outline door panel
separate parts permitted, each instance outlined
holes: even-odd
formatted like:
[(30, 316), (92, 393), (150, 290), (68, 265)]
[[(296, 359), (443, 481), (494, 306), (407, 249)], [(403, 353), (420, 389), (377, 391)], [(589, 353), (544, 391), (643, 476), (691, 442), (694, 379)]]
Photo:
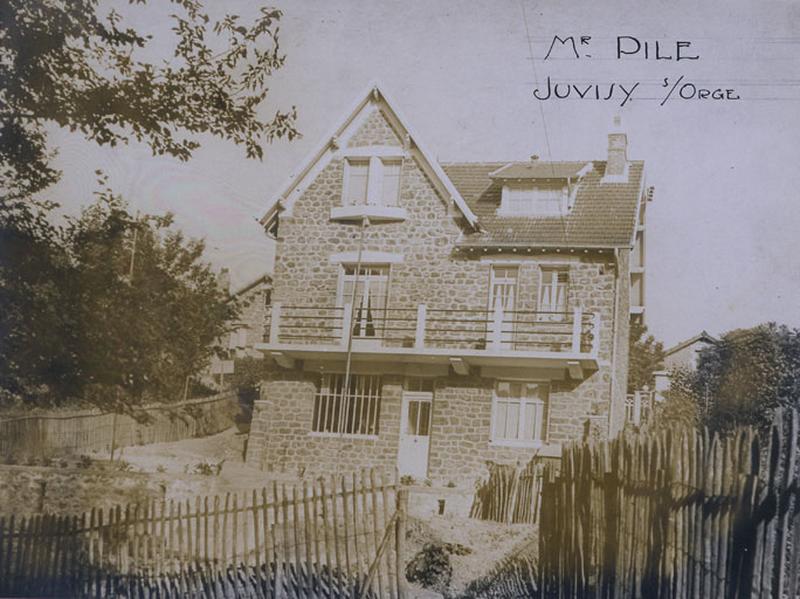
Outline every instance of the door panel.
[(401, 426), (398, 454), (398, 468), (401, 475), (409, 475), (419, 479), (424, 479), (427, 474), (433, 392), (425, 392), (403, 391)]

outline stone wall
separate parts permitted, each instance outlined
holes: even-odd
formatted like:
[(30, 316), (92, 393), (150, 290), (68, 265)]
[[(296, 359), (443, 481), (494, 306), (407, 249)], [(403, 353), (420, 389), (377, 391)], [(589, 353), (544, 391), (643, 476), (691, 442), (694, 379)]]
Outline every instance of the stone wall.
[(247, 453), (247, 463), (271, 473), (299, 476), (330, 474), (374, 467), (389, 472), (395, 471), (400, 421), (401, 378), (397, 376), (383, 376), (380, 419), (380, 434), (373, 438), (349, 437), (311, 433), (312, 414), (319, 375), (297, 371), (285, 372), (276, 371), (272, 379), (263, 382), (261, 400), (256, 402)]

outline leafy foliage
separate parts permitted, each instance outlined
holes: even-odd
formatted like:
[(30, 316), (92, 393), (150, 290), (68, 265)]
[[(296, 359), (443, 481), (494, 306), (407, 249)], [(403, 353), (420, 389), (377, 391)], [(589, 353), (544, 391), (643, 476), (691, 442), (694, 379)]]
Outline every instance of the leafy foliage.
[(630, 344), (628, 386), (628, 393), (632, 393), (645, 387), (654, 388), (654, 373), (664, 368), (664, 351), (663, 344), (655, 339), (653, 335), (649, 335), (646, 325), (636, 322), (631, 322), (629, 338)]
[[(254, 22), (246, 26), (237, 15), (227, 15), (213, 23), (198, 0), (173, 0), (172, 29), (175, 36), (174, 55), (169, 61), (151, 62), (140, 59), (152, 37), (125, 25), (121, 16), (113, 10), (105, 17), (98, 16), (99, 0), (0, 1), (0, 20), (3, 24), (0, 48), (0, 186), (6, 193), (5, 201), (25, 199), (56, 182), (60, 173), (50, 164), (55, 151), (48, 147), (45, 125), (50, 122), (80, 133), (101, 145), (113, 146), (134, 139), (148, 144), (155, 154), (168, 154), (185, 161), (199, 145), (197, 134), (210, 134), (244, 146), (248, 157), (262, 158), (264, 143), (282, 137), (295, 138), (295, 110), (277, 111), (271, 119), (262, 120), (257, 111), (268, 95), (267, 78), (284, 64), (285, 56), (280, 52), (278, 23), (282, 15), (279, 9), (263, 7)], [(145, 0), (131, 0), (131, 4), (145, 4)]]
[(692, 386), (693, 393), (710, 427), (720, 430), (727, 430), (739, 424), (767, 425), (771, 421), (772, 413), (778, 407), (800, 407), (800, 330), (769, 322), (750, 329), (734, 330), (724, 335), (718, 343), (703, 350), (699, 355), (698, 367)]
[(685, 368), (673, 369), (670, 375), (670, 387), (664, 394), (664, 401), (656, 403), (654, 417), (650, 419), (649, 429), (654, 430), (670, 427), (674, 427), (690, 429), (698, 426), (701, 421), (700, 403), (695, 395), (694, 388), (697, 373)]
[(0, 348), (0, 385), (7, 403), (11, 399), (49, 405), (77, 399), (106, 408), (124, 410), (146, 400), (180, 399), (187, 377), (202, 368), (215, 350), (214, 341), (226, 332), (227, 322), (237, 316), (238, 305), (218, 286), (209, 266), (202, 261), (203, 242), (186, 238), (172, 227), (172, 215), (133, 217), (122, 200), (106, 189), (79, 218), (69, 219), (65, 225), (55, 227), (47, 218), (47, 207), (10, 207), (0, 204)]

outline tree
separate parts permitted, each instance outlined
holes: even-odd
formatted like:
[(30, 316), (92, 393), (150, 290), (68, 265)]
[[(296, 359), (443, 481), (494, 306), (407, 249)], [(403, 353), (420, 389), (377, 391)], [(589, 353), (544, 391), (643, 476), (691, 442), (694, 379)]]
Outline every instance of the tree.
[[(197, 134), (210, 134), (244, 146), (248, 157), (262, 158), (264, 143), (280, 137), (295, 138), (295, 110), (277, 111), (271, 119), (261, 120), (257, 110), (268, 94), (267, 78), (284, 64), (285, 56), (280, 53), (278, 23), (282, 12), (273, 8), (261, 8), (259, 18), (247, 26), (235, 15), (227, 15), (213, 23), (198, 0), (172, 0), (177, 13), (171, 15), (175, 39), (173, 59), (157, 63), (139, 59), (151, 38), (123, 24), (121, 16), (112, 9), (105, 18), (98, 16), (98, 0), (0, 0), (0, 21), (4, 24), (0, 42), (0, 189), (4, 190), (4, 201), (27, 199), (57, 181), (60, 173), (50, 164), (55, 150), (48, 147), (45, 125), (50, 122), (80, 133), (99, 144), (113, 146), (133, 139), (148, 143), (154, 154), (168, 154), (186, 161), (199, 145)], [(131, 0), (131, 4), (144, 4), (146, 0)]]
[[(217, 284), (209, 266), (202, 262), (203, 242), (186, 238), (172, 227), (171, 215), (132, 217), (123, 201), (106, 189), (82, 215), (59, 228), (44, 222), (41, 228), (51, 234), (47, 242), (41, 242), (43, 273), (30, 276), (31, 282), (0, 287), (0, 304), (14, 307), (11, 318), (3, 316), (4, 341), (0, 346), (0, 382), (8, 397), (22, 395), (29, 402), (51, 405), (78, 400), (121, 412), (142, 402), (180, 398), (188, 376), (199, 371), (218, 348), (215, 344), (238, 314), (238, 305)], [(33, 292), (35, 310), (28, 309), (24, 298), (16, 297), (22, 288)], [(45, 314), (44, 324), (39, 322), (39, 315)], [(20, 269), (0, 270), (15, 273)], [(21, 247), (31, 247), (27, 240)]]
[(628, 385), (628, 393), (632, 393), (645, 387), (654, 388), (654, 373), (664, 368), (664, 351), (662, 342), (656, 341), (653, 335), (649, 335), (647, 327), (643, 323), (631, 322), (629, 337), (630, 344)]
[(779, 407), (791, 407), (800, 408), (800, 330), (773, 323), (767, 323), (748, 329), (735, 330), (723, 335), (719, 342), (705, 349), (700, 353), (696, 375), (692, 385), (692, 391), (705, 416), (706, 423), (714, 430), (727, 430), (738, 425), (767, 425), (771, 420), (773, 411)]

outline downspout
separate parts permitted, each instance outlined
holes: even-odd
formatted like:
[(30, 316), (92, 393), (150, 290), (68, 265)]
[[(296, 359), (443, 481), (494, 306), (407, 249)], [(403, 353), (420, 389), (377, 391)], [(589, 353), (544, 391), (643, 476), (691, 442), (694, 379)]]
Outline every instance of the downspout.
[(609, 405), (607, 430), (609, 438), (612, 430), (613, 406), (614, 396), (616, 384), (616, 373), (615, 360), (617, 353), (617, 317), (619, 306), (619, 296), (618, 291), (619, 287), (618, 280), (620, 273), (619, 248), (614, 248), (615, 271), (613, 289), (614, 296), (613, 309), (611, 324), (612, 344), (610, 360), (611, 370), (609, 389), (610, 394), (609, 399)]

